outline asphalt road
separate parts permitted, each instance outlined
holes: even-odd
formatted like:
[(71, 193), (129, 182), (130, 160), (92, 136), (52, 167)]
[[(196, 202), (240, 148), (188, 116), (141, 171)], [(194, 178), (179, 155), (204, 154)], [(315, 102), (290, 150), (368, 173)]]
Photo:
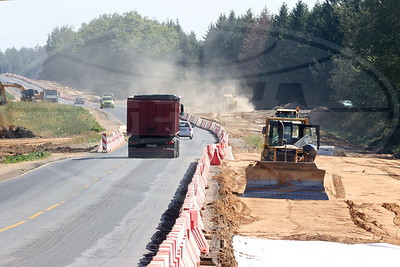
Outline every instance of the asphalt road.
[[(170, 210), (177, 197), (184, 195), (182, 190), (189, 181), (198, 160), (205, 146), (216, 141), (214, 135), (195, 127), (193, 140), (181, 139), (181, 156), (176, 159), (127, 159), (127, 145), (107, 154), (91, 154), (87, 157), (64, 160), (43, 166), (20, 177), (5, 181), (0, 183), (0, 265), (5, 266), (134, 266), (147, 262), (146, 257), (159, 233), (159, 227), (166, 215), (166, 211)], [(125, 124), (125, 108), (107, 109)]]

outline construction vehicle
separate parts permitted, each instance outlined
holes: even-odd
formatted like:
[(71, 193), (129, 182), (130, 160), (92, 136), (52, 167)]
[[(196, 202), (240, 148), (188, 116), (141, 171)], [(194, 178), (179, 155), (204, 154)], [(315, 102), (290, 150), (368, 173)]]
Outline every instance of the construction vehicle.
[[(21, 85), (16, 83), (4, 83), (0, 82), (0, 90), (1, 94), (3, 101), (2, 99), (2, 104), (6, 104), (7, 102), (7, 100), (5, 88), (7, 87), (14, 88), (18, 88), (20, 91), (22, 96), (26, 89)], [(22, 102), (22, 97), (21, 100)]]
[(247, 182), (245, 191), (243, 196), (248, 197), (273, 198), (284, 199), (302, 199), (327, 200), (328, 196), (326, 195), (323, 183), (324, 182), (325, 170), (318, 169), (314, 162), (320, 143), (319, 125), (310, 125), (307, 118), (299, 118), (299, 110), (280, 109), (276, 111), (275, 116), (266, 118), (266, 126), (263, 127), (264, 143), (260, 161), (253, 165), (246, 168), (246, 178)]
[(43, 100), (38, 90), (34, 89), (26, 89), (22, 90), (20, 87), (21, 93), (21, 100), (22, 102), (31, 101), (35, 102)]
[(223, 111), (236, 111), (237, 109), (238, 104), (237, 103), (236, 96), (233, 94), (224, 94), (223, 97), (223, 106), (225, 110)]
[(20, 90), (21, 96), (21, 102), (32, 101), (40, 101), (42, 100), (42, 96), (37, 89), (27, 89), (23, 86), (17, 83), (9, 83), (11, 84), (5, 83), (1, 83), (0, 81), (0, 90), (5, 92), (5, 89), (3, 88), (8, 87), (17, 88)]
[(59, 92), (56, 90), (44, 89), (42, 90), (44, 91), (40, 92), (40, 96), (41, 100), (46, 101), (55, 102), (53, 103), (58, 103)]
[(3, 105), (7, 103), (7, 97), (4, 85), (0, 82), (0, 94), (1, 98), (0, 105)]
[(290, 109), (278, 108), (275, 113), (275, 117), (281, 117), (294, 118), (298, 118), (299, 116), (299, 108), (295, 109)]
[(180, 97), (173, 95), (136, 95), (127, 99), (127, 134), (130, 135), (128, 143), (128, 156), (131, 158), (147, 158), (151, 157), (170, 158), (174, 158), (179, 157), (180, 150), (179, 131), (179, 115), (183, 113), (183, 105), (180, 104)]

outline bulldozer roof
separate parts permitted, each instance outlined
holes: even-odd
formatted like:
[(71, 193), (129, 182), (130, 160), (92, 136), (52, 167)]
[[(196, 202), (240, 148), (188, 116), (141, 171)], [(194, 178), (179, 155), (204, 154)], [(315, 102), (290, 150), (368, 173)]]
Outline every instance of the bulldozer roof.
[(306, 124), (308, 123), (308, 119), (306, 118), (297, 118), (279, 117), (267, 117), (266, 119), (266, 123), (267, 125), (269, 121), (285, 121), (289, 122), (302, 124)]

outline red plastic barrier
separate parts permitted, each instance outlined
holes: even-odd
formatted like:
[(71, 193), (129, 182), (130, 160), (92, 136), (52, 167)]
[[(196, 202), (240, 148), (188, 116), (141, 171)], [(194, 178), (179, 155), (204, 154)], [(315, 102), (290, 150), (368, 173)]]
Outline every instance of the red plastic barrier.
[(216, 148), (214, 151), (214, 155), (210, 162), (211, 165), (221, 165), (222, 162), (218, 151)]
[(210, 165), (221, 165), (221, 160), (225, 155), (225, 150), (228, 145), (228, 135), (224, 128), (217, 124), (197, 117), (193, 115), (185, 113), (182, 117), (197, 126), (213, 131), (217, 136), (220, 143), (209, 145), (204, 149), (203, 154), (199, 161), (191, 182), (188, 186), (188, 190), (178, 218), (172, 230), (167, 236), (166, 240), (162, 243), (157, 254), (148, 266), (200, 266), (200, 253), (209, 253), (209, 246), (203, 232), (204, 228), (201, 218), (200, 211), (204, 203), (206, 192), (207, 181), (210, 169)]

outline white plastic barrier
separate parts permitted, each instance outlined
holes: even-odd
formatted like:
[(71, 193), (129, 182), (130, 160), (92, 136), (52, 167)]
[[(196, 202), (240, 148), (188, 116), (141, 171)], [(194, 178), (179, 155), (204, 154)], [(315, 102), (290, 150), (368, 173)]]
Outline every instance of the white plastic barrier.
[(216, 134), (220, 143), (208, 145), (204, 150), (202, 156), (199, 161), (191, 182), (188, 186), (188, 190), (178, 218), (170, 233), (160, 246), (156, 255), (148, 266), (153, 267), (188, 266), (200, 266), (200, 261), (201, 253), (209, 253), (209, 246), (203, 232), (204, 226), (201, 217), (201, 210), (204, 204), (209, 173), (210, 165), (220, 165), (223, 157), (230, 151), (228, 144), (228, 134), (221, 126), (215, 123), (186, 113), (181, 117), (197, 126), (211, 131)]
[(98, 152), (102, 152), (105, 153), (110, 152), (118, 148), (124, 144), (125, 140), (124, 136), (120, 128), (115, 131), (113, 131), (111, 135), (108, 137), (104, 132), (102, 135), (102, 140), (101, 140), (98, 148)]

